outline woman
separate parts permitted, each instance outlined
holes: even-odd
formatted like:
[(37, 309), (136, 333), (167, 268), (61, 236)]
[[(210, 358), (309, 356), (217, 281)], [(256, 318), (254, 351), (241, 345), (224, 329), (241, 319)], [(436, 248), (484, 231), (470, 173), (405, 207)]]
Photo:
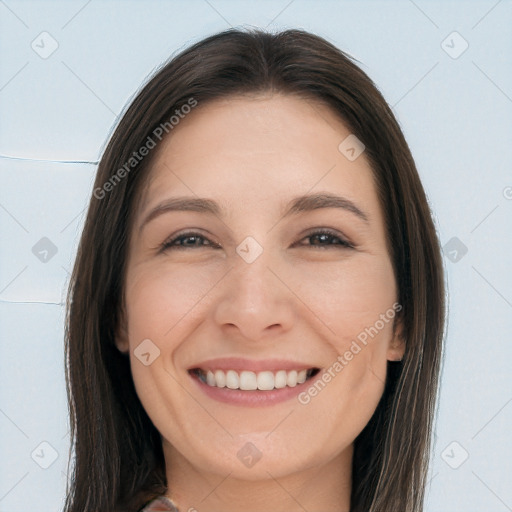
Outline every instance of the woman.
[(163, 510), (232, 511), (286, 510), (374, 512), (422, 512), (442, 349), (444, 321), (444, 288), (440, 249), (428, 204), (407, 144), (390, 108), (366, 74), (339, 50), (320, 37), (296, 29), (278, 33), (232, 30), (208, 37), (177, 55), (151, 78), (126, 110), (101, 159), (69, 289), (66, 345), (68, 394), (75, 455), (72, 483), (67, 496), (65, 512)]

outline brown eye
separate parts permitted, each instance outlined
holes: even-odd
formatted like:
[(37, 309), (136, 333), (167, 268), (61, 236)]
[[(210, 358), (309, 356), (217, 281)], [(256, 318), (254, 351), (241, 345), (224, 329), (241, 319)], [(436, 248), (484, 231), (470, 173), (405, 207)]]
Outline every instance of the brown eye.
[(353, 245), (340, 236), (336, 233), (329, 230), (319, 230), (309, 234), (304, 240), (308, 239), (314, 241), (310, 246), (321, 248), (328, 248), (334, 246), (340, 248), (353, 248)]
[[(169, 250), (173, 250), (177, 249), (180, 250), (192, 248), (199, 248), (209, 246), (217, 247), (216, 244), (211, 243), (208, 239), (198, 233), (194, 232), (187, 232), (179, 235), (163, 243), (161, 247), (161, 251)], [(208, 242), (205, 244), (201, 243), (204, 241)]]

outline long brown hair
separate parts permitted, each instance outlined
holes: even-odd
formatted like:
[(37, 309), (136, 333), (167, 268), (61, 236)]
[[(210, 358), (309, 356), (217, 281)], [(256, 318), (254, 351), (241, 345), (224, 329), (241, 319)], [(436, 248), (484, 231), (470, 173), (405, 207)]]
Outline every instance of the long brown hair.
[(396, 278), (406, 352), (401, 362), (389, 362), (385, 389), (374, 415), (354, 443), (351, 503), (351, 512), (422, 512), (437, 396), (444, 330), (444, 280), (440, 248), (428, 203), (409, 149), (393, 113), (369, 77), (347, 55), (322, 38), (301, 30), (287, 30), (276, 34), (254, 29), (231, 29), (200, 40), (164, 64), (142, 88), (125, 111), (101, 158), (69, 288), (66, 327), (66, 374), (71, 430), (73, 467), (64, 512), (135, 512), (153, 497), (168, 490), (160, 435), (143, 409), (134, 388), (128, 356), (117, 350), (114, 341), (123, 311), (123, 290), (129, 237), (134, 207), (147, 178), (156, 150), (136, 162), (130, 160), (160, 125), (172, 136), (171, 116), (191, 105), (191, 99), (199, 104), (233, 95), (276, 92), (324, 102), (366, 146), (365, 155), (371, 163), (378, 195), (384, 214), (388, 248)]

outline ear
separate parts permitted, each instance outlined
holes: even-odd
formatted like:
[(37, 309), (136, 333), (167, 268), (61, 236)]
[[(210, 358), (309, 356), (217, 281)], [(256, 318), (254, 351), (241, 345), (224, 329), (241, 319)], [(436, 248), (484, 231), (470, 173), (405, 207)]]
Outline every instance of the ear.
[(405, 353), (406, 343), (403, 334), (403, 324), (402, 315), (396, 315), (395, 320), (392, 339), (390, 341), (387, 352), (387, 359), (390, 361), (401, 361)]

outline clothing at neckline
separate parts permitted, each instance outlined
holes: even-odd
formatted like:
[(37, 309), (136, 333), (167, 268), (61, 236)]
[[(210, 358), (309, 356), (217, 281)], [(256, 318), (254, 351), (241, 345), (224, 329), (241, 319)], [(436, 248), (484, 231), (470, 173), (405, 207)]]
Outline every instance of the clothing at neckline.
[(145, 505), (145, 507), (139, 512), (179, 512), (175, 504), (168, 498), (164, 496), (160, 496), (153, 499)]

